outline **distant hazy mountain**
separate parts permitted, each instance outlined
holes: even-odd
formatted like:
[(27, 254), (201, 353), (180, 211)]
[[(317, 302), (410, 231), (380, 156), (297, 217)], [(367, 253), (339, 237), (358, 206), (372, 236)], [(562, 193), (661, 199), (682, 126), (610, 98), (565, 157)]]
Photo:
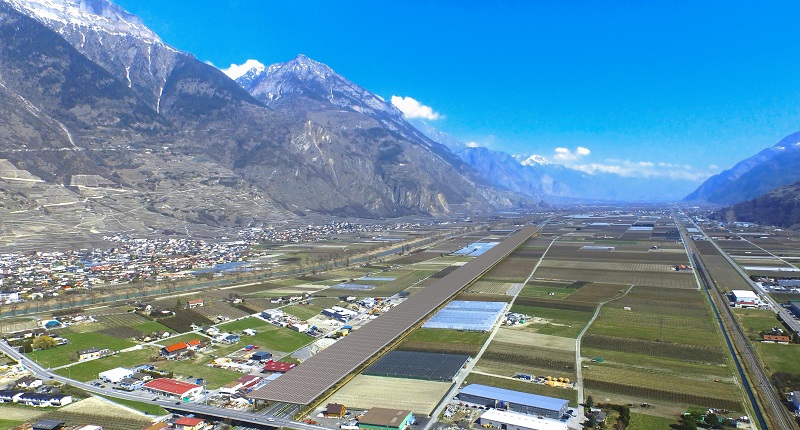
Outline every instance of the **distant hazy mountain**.
[(739, 203), (721, 210), (714, 214), (711, 218), (723, 221), (729, 221), (752, 222), (765, 225), (772, 225), (780, 227), (796, 229), (800, 227), (800, 181), (789, 185), (780, 187), (754, 199)]
[(738, 163), (732, 168), (710, 178), (692, 193), (685, 197), (685, 201), (704, 201), (721, 204), (734, 204), (752, 199), (765, 194), (774, 189), (800, 180), (800, 133), (795, 133), (783, 139), (775, 145), (765, 149), (753, 156)]

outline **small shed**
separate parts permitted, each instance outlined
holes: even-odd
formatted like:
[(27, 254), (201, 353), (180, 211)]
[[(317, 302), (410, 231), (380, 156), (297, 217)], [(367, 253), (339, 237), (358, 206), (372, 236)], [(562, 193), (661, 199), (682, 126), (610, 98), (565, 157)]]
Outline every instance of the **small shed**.
[(326, 415), (329, 417), (336, 417), (340, 418), (344, 416), (346, 412), (346, 408), (344, 405), (336, 403), (328, 403), (326, 409)]

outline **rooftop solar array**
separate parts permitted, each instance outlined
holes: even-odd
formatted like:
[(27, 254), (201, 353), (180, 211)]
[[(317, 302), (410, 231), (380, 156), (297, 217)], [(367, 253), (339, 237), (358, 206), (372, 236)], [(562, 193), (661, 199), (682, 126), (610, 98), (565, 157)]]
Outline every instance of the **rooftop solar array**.
[(393, 350), (384, 355), (366, 369), (363, 373), (367, 375), (441, 381), (452, 381), (460, 369), (470, 359), (469, 355), (464, 355), (424, 352)]
[(475, 257), (479, 256), (483, 254), (490, 249), (497, 245), (500, 242), (475, 242), (453, 253), (459, 255), (467, 255)]
[(433, 283), (424, 289), (413, 294), (404, 302), (305, 361), (283, 376), (264, 387), (251, 393), (250, 398), (305, 405), (310, 403), (385, 347), (400, 335), (422, 320), (434, 310), (492, 267), (500, 260), (508, 255), (540, 229), (536, 226), (527, 226), (518, 231), (482, 255), (474, 259), (449, 275)]
[(452, 301), (439, 311), (422, 326), (426, 328), (450, 329), (468, 331), (479, 331), (484, 332), (489, 331), (504, 311), (506, 306), (506, 302)]

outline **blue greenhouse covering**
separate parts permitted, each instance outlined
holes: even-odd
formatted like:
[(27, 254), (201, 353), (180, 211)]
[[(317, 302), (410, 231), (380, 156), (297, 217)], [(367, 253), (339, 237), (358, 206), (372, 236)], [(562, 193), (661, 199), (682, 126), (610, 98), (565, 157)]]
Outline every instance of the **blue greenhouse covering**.
[(422, 325), (425, 328), (436, 328), (451, 329), (469, 331), (489, 331), (504, 311), (506, 306), (506, 302), (452, 301)]
[(467, 255), (471, 256), (476, 257), (481, 255), (498, 244), (500, 242), (475, 242), (453, 253), (456, 255)]

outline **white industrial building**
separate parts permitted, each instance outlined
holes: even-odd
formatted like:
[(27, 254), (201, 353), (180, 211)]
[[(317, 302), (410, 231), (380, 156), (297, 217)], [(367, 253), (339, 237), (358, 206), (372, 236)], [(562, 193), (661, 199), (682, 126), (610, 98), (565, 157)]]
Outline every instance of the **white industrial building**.
[(730, 294), (732, 306), (740, 308), (756, 308), (761, 305), (761, 301), (756, 293), (752, 291), (748, 290), (732, 290)]
[(262, 310), (261, 315), (262, 317), (269, 320), (278, 320), (284, 317), (284, 313), (282, 310), (278, 309), (267, 309), (263, 311)]
[(120, 367), (112, 369), (99, 373), (99, 379), (107, 383), (117, 383), (124, 379), (132, 377), (135, 371), (125, 368)]
[(538, 416), (494, 409), (490, 409), (482, 414), (480, 418), (480, 425), (493, 428), (507, 430), (568, 430), (567, 422), (546, 418), (541, 418)]

